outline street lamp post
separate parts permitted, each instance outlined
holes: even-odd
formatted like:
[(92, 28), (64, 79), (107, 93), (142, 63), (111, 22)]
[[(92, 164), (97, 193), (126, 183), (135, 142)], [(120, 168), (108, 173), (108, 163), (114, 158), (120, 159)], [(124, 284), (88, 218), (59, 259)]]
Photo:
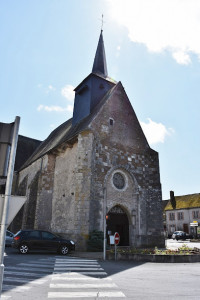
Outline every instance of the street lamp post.
[(4, 258), (5, 240), (6, 232), (8, 224), (7, 225), (8, 218), (8, 214), (9, 202), (11, 194), (13, 177), (16, 151), (18, 138), (18, 133), (19, 129), (20, 117), (16, 117), (15, 121), (13, 134), (12, 141), (10, 156), (8, 168), (7, 180), (6, 181), (5, 196), (4, 200), (2, 218), (1, 222), (0, 243), (0, 291), (0, 295), (1, 295), (3, 279), (4, 270), (4, 266), (3, 262)]

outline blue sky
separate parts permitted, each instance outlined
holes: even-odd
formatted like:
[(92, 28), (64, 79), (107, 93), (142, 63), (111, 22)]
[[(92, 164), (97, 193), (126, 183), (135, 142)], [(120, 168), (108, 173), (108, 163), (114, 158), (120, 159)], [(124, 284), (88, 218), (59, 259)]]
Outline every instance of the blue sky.
[(200, 157), (199, 153), (200, 145), (199, 131), (200, 127), (200, 103), (199, 99), (200, 91), (200, 0), (74, 0), (9, 0), (0, 2), (0, 36), (1, 40), (0, 55), (0, 122), (8, 123), (13, 121), (18, 114), (21, 118), (20, 134), (43, 141), (53, 129), (72, 116), (73, 100), (73, 90), (91, 71), (101, 27), (101, 15), (104, 14), (104, 40), (109, 76), (122, 83), (152, 148), (159, 152), (161, 181), (163, 194), (163, 199), (169, 199), (169, 190), (174, 190), (175, 195), (191, 194), (200, 192), (199, 175)]

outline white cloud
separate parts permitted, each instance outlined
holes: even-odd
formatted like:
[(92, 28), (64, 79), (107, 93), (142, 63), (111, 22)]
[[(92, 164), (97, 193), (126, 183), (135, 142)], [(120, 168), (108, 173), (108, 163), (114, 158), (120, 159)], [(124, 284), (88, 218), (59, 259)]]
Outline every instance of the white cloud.
[(68, 113), (69, 112), (73, 112), (73, 105), (68, 105), (67, 108)]
[(71, 85), (67, 85), (61, 89), (61, 95), (67, 99), (67, 100), (72, 101), (74, 100), (74, 96), (75, 92), (74, 91), (74, 87)]
[(55, 91), (57, 89), (51, 85), (49, 85), (48, 88), (48, 90), (53, 91)]
[(48, 94), (51, 92), (53, 92), (57, 89), (51, 85), (50, 85), (45, 89), (45, 93)]
[(46, 94), (50, 94), (48, 93), (51, 92), (56, 91), (56, 88), (50, 84), (51, 85), (46, 86), (48, 87), (43, 86), (43, 84), (39, 83), (37, 86), (38, 88), (43, 90)]
[[(73, 112), (73, 105), (69, 104), (66, 104), (66, 106), (51, 105), (51, 106), (40, 104), (37, 108), (38, 111), (55, 112), (61, 113), (64, 112)], [(72, 101), (74, 98), (74, 87), (71, 85), (67, 85), (61, 89), (61, 95), (67, 99), (68, 101)], [(50, 84), (46, 90), (47, 95), (50, 91), (54, 91), (57, 89), (51, 85)], [(43, 85), (38, 85), (38, 87), (42, 86)]]
[(117, 0), (106, 0), (110, 5), (110, 14), (117, 22), (127, 28), (130, 40), (134, 42), (145, 44), (149, 51), (158, 52), (169, 51), (177, 63), (185, 65), (191, 63), (191, 54), (195, 54), (200, 58), (200, 1), (198, 0)]
[(142, 122), (140, 122), (141, 126), (148, 141), (151, 146), (153, 144), (164, 143), (166, 137), (171, 135), (175, 132), (174, 131), (172, 128), (168, 128), (168, 129), (161, 123), (157, 123), (148, 118), (148, 123)]
[(188, 54), (181, 51), (177, 51), (179, 52), (175, 52), (172, 54), (173, 58), (177, 61), (177, 63), (186, 65), (192, 62), (191, 61), (189, 54), (188, 56)]
[(54, 106), (47, 106), (40, 104), (42, 105), (39, 105), (37, 109), (38, 111), (42, 111), (43, 109), (43, 111), (52, 112), (72, 112), (73, 110), (73, 106), (71, 105), (66, 106), (68, 107)]

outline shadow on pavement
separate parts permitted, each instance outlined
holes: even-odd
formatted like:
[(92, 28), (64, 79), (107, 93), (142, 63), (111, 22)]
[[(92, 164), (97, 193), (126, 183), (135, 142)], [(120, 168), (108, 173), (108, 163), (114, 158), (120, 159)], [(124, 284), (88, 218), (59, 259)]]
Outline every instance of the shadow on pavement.
[[(7, 286), (5, 291), (3, 288), (2, 294), (15, 288), (24, 286), (30, 283), (34, 283), (35, 280), (43, 279), (48, 276), (54, 274), (54, 267), (56, 259), (66, 259), (77, 261), (80, 259), (86, 260), (97, 260), (102, 273), (103, 274), (98, 275), (97, 270), (91, 271), (91, 273), (84, 273), (85, 266), (81, 266), (82, 270), (69, 271), (62, 270), (64, 271), (58, 274), (62, 276), (67, 273), (72, 274), (73, 271), (78, 275), (94, 278), (99, 278), (104, 279), (111, 275), (121, 272), (130, 268), (134, 268), (144, 263), (136, 263), (127, 261), (103, 261), (103, 256), (102, 252), (77, 252), (71, 253), (67, 256), (59, 255), (55, 252), (51, 253), (43, 252), (33, 252), (23, 255), (24, 254), (19, 254), (17, 250), (10, 247), (5, 247), (4, 262), (5, 267), (4, 272), (4, 283), (3, 287)], [(42, 262), (46, 263), (46, 265), (42, 271)], [(92, 266), (86, 264), (88, 269)], [(38, 264), (39, 261), (41, 264), (41, 268)], [(34, 262), (35, 263), (35, 270), (34, 267)]]

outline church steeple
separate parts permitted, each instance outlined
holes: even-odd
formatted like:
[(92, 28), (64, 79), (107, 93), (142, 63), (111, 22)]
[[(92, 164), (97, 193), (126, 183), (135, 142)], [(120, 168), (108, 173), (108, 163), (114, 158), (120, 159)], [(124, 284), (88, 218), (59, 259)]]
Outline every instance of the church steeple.
[(108, 76), (107, 69), (106, 58), (104, 46), (103, 35), (103, 30), (101, 30), (101, 31), (98, 44), (94, 61), (92, 71), (92, 73), (96, 73), (102, 75), (106, 78)]
[(73, 112), (72, 126), (77, 124), (91, 113), (92, 111), (110, 89), (117, 83), (108, 77), (107, 70), (106, 58), (105, 53), (102, 30), (101, 31), (93, 65), (92, 71), (75, 89), (74, 111)]

